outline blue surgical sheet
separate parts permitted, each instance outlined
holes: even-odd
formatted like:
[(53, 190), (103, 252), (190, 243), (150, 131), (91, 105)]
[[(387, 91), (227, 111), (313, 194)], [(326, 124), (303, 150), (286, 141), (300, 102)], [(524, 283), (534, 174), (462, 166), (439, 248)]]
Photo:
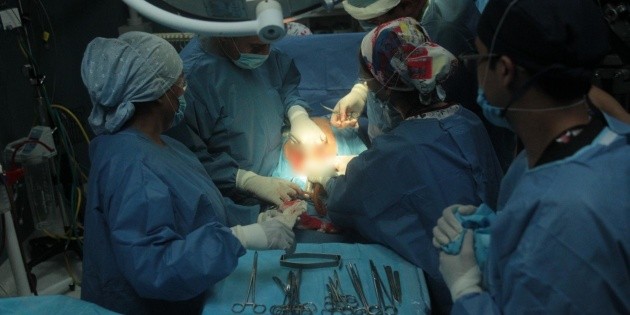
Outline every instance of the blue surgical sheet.
[[(351, 244), (329, 243), (327, 244), (298, 244), (296, 252), (308, 252), (337, 254), (341, 255), (343, 268), (334, 267), (314, 269), (303, 269), (300, 288), (301, 294), (300, 299), (301, 303), (312, 302), (317, 306), (317, 315), (321, 312), (327, 291), (325, 287), (328, 276), (332, 277), (334, 269), (338, 271), (344, 294), (356, 295), (345, 266), (348, 262), (356, 264), (369, 305), (376, 304), (376, 297), (369, 266), (369, 259), (373, 259), (385, 286), (389, 290), (383, 265), (389, 265), (400, 272), (402, 303), (398, 308), (399, 314), (427, 314), (430, 302), (422, 270), (409, 263), (390, 250), (382, 246), (374, 244)], [(254, 251), (249, 251), (246, 255), (240, 257), (238, 266), (234, 273), (216, 285), (208, 297), (205, 304), (203, 314), (230, 314), (233, 303), (239, 303), (245, 300), (251, 272)], [(270, 306), (282, 304), (284, 295), (271, 278), (276, 275), (285, 282), (288, 272), (293, 269), (280, 266), (279, 260), (284, 251), (259, 251), (256, 290), (256, 303), (266, 305), (268, 314)], [(385, 297), (385, 303), (389, 303)]]

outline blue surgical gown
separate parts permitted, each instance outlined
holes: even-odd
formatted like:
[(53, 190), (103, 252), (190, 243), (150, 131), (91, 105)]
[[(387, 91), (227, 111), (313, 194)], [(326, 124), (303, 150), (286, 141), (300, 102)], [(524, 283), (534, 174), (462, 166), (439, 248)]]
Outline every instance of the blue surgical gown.
[(369, 240), (386, 245), (430, 275), (429, 282), (438, 282), (447, 295), (442, 301), (450, 299), (438, 269), (438, 251), (432, 246), (432, 230), (444, 209), (453, 204), (476, 204), (485, 203), (495, 206), (502, 172), (482, 123), (473, 113), (462, 107), (456, 105), (448, 108), (455, 111), (448, 117), (405, 120), (391, 131), (376, 138), (371, 147), (349, 163), (345, 175), (332, 180), (327, 184), (329, 216), (336, 225), (353, 229)]
[(102, 135), (95, 138), (90, 145), (91, 167), (86, 209), (82, 290), (82, 298), (117, 312), (134, 314), (179, 312), (195, 305), (192, 300), (199, 306), (204, 293), (215, 283), (229, 275), (236, 267), (238, 258), (246, 252), (227, 225), (252, 223), (260, 207), (237, 206), (223, 198), (193, 153), (180, 143), (163, 135), (166, 146), (159, 146), (134, 129), (126, 129), (112, 135)]
[(188, 86), (185, 96), (188, 106), (185, 115), (185, 123), (170, 134), (182, 142), (194, 152), (221, 191), (225, 193), (231, 193), (235, 186), (236, 173), (239, 168), (251, 171), (263, 176), (270, 176), (277, 164), (282, 144), (282, 130), (287, 110), (295, 104), (308, 108), (307, 103), (300, 98), (298, 90), (300, 75), (292, 60), (287, 56), (273, 48), (264, 64), (253, 70), (240, 69), (230, 60), (210, 51), (202, 43), (199, 39), (193, 39), (181, 53), (184, 64), (184, 71)]
[[(477, 22), (480, 14), (472, 0), (459, 1), (433, 0), (428, 5), (422, 17), (418, 17), (432, 40), (445, 48), (456, 56), (463, 53), (475, 52), (474, 39), (475, 39)], [(463, 68), (457, 70), (446, 82), (444, 87), (448, 99), (460, 103), (465, 107), (481, 115), (477, 109), (476, 100), (477, 87), (476, 83), (476, 74), (472, 71)], [(398, 112), (378, 100), (373, 93), (369, 93), (367, 101), (368, 133), (370, 140), (393, 129), (402, 121)]]
[(609, 119), (609, 124), (592, 143), (568, 158), (529, 168), (525, 151), (517, 157), (502, 182), (498, 205), (498, 217), (492, 226), (488, 263), (484, 278), (487, 285), (483, 293), (467, 295), (457, 300), (453, 309), (453, 314), (570, 314), (630, 314), (630, 186), (630, 126)]

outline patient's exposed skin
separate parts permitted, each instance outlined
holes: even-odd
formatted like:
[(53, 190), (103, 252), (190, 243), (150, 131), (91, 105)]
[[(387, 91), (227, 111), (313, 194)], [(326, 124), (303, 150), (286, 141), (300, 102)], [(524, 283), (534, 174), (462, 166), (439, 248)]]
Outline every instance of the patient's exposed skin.
[(288, 141), (284, 144), (284, 154), (291, 167), (296, 174), (306, 174), (309, 169), (317, 169), (326, 163), (332, 163), (337, 154), (337, 143), (329, 120), (321, 117), (311, 119), (317, 124), (327, 137), (327, 142), (320, 146), (314, 147), (307, 152), (301, 145)]

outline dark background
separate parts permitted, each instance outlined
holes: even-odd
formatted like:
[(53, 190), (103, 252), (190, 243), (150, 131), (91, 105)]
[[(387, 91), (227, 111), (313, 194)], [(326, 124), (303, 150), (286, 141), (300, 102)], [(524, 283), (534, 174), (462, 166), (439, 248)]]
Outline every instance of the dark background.
[[(33, 54), (41, 73), (46, 76), (44, 83), (52, 104), (60, 104), (75, 112), (92, 138), (91, 129), (85, 124), (91, 108), (90, 100), (80, 77), (80, 63), (86, 46), (95, 36), (116, 37), (118, 33), (118, 26), (125, 24), (128, 16), (128, 9), (122, 1), (112, 0), (62, 0), (50, 1), (22, 1), (25, 14), (31, 21), (22, 21), (30, 24), (30, 38)], [(27, 61), (19, 49), (17, 30), (0, 30), (0, 149), (3, 150), (7, 144), (27, 135), (37, 116), (35, 112), (36, 105), (34, 89), (22, 70)], [(76, 139), (75, 148), (80, 164), (88, 166), (87, 147), (82, 137), (78, 134), (71, 138)], [(0, 10), (18, 6), (16, 1), (0, 1)], [(52, 34), (47, 44), (41, 39), (44, 30)], [(71, 133), (79, 132), (74, 126), (68, 126)]]

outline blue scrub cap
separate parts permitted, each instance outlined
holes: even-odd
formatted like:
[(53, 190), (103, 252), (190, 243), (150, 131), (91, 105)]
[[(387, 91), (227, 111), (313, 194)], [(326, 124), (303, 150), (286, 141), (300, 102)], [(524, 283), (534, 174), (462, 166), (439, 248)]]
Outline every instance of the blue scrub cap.
[(115, 133), (133, 116), (135, 108), (133, 103), (153, 101), (161, 97), (177, 80), (182, 73), (183, 67), (181, 59), (172, 45), (163, 39), (151, 34), (140, 32), (128, 32), (117, 38), (96, 38), (89, 43), (83, 57), (81, 71), (83, 81), (88, 90), (93, 106), (91, 113), (88, 120), (95, 134), (110, 133)]

